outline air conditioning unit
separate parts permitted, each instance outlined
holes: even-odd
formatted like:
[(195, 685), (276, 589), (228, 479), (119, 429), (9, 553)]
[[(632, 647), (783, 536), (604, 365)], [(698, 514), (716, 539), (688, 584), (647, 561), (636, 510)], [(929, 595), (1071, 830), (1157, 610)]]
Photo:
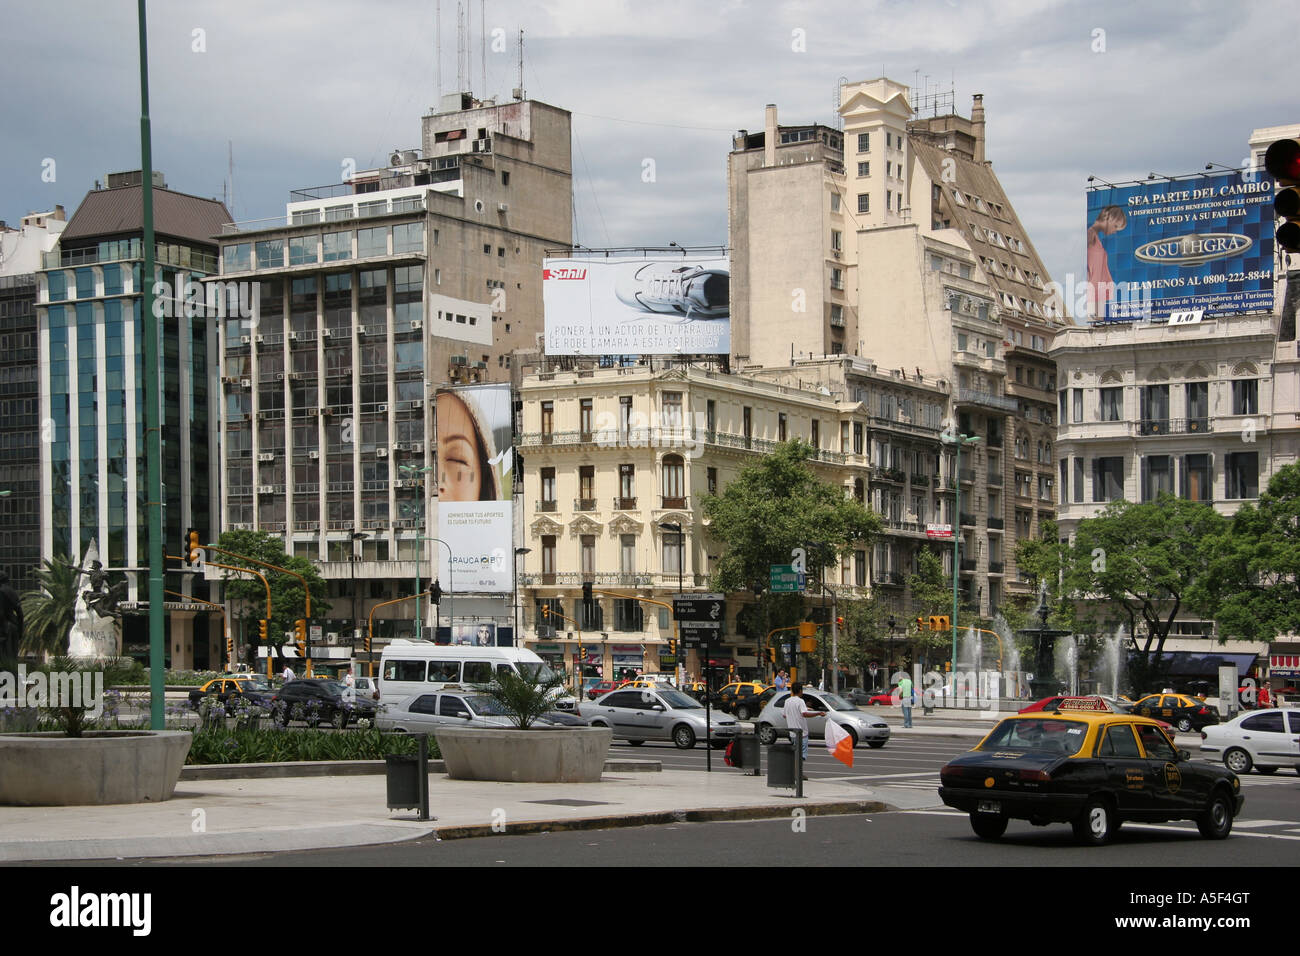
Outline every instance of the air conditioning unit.
[(410, 409), (415, 410), (422, 409), (424, 404), (423, 400), (415, 400), (410, 402)]
[(274, 485), (259, 485), (258, 488), (258, 494), (274, 494)]
[(407, 481), (403, 479), (397, 479), (392, 482), (394, 489), (402, 489), (407, 487)]
[(250, 379), (245, 378), (240, 380), (240, 386), (244, 388), (251, 388), (252, 383)]
[(498, 202), (497, 208), (499, 213), (504, 213), (508, 212), (508, 203), (504, 202)]
[(360, 324), (357, 328), (357, 332), (358, 336), (363, 336), (367, 334), (367, 330), (365, 326), (360, 326)]
[(288, 341), (297, 341), (299, 337), (298, 333), (294, 331), (290, 331), (288, 334)]
[(410, 327), (412, 331), (417, 331), (422, 330), (423, 326), (422, 320), (410, 320)]
[(276, 372), (276, 381), (283, 381), (285, 377), (285, 372)]
[(316, 460), (320, 458), (320, 452), (317, 450), (309, 450), (308, 455), (309, 459)]
[(252, 525), (247, 523), (235, 523), (231, 525), (231, 530), (244, 531), (252, 530)]
[(321, 330), (320, 337), (324, 339), (332, 338), (333, 334), (333, 330), (326, 328)]
[(238, 381), (236, 377), (223, 376), (221, 380), (223, 384), (234, 384)]
[(256, 334), (255, 339), (257, 344), (263, 344), (265, 340), (263, 334)]
[(377, 406), (377, 412), (382, 414), (387, 413), (388, 409), (387, 404), (381, 404)]
[(385, 447), (380, 447), (376, 449), (376, 456), (379, 458), (384, 458), (388, 457), (388, 449)]
[(326, 643), (329, 645), (338, 645), (340, 636), (338, 632), (326, 632)]
[(264, 452), (258, 454), (258, 460), (264, 462), (274, 461), (275, 456), (273, 452)]
[(296, 372), (290, 372), (287, 377), (288, 377), (290, 381), (300, 381), (302, 378), (302, 373)]
[(424, 446), (423, 442), (413, 442), (412, 445), (412, 453), (420, 453), (422, 454), (424, 450)]
[(251, 336), (247, 335), (240, 336), (240, 341), (241, 345), (249, 345), (251, 341)]
[(393, 451), (407, 451), (409, 447), (407, 443), (399, 441), (400, 442), (394, 442), (391, 447)]
[(320, 412), (322, 416), (327, 418), (332, 416), (334, 414), (334, 410), (329, 407), (321, 407)]

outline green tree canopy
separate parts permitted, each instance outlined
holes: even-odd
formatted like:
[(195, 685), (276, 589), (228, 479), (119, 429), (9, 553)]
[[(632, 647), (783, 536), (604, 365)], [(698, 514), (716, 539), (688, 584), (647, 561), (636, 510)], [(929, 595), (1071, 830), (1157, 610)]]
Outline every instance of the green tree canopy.
[[(1142, 638), (1140, 646), (1151, 666), (1158, 660), (1179, 610), (1197, 595), (1211, 566), (1205, 542), (1223, 533), (1226, 520), (1207, 504), (1185, 500), (1165, 492), (1151, 503), (1111, 502), (1097, 517), (1081, 520), (1066, 559), (1065, 581), (1067, 591), (1076, 598), (1097, 597), (1105, 599), (1118, 611), (1132, 636)], [(1137, 687), (1155, 675), (1135, 675)]]
[(1259, 641), (1273, 641), (1279, 633), (1300, 631), (1300, 465), (1290, 465), (1277, 470), (1257, 505), (1248, 503), (1241, 506), (1223, 531), (1205, 542), (1205, 549), (1209, 557), (1209, 573), (1203, 576), (1191, 593), (1192, 604), (1202, 613), (1215, 618), (1223, 635)]
[(53, 559), (46, 559), (36, 575), (39, 587), (24, 593), (21, 598), (25, 626), (20, 651), (27, 654), (66, 654), (69, 647), (69, 636), (75, 620), (75, 612), (80, 574), (67, 554), (56, 554)]
[[(936, 551), (928, 546), (919, 550), (917, 557), (917, 572), (908, 576), (908, 587), (916, 614), (924, 618), (934, 615), (952, 615), (952, 577), (944, 574), (942, 559)], [(951, 647), (951, 631), (932, 631), (927, 628), (919, 629), (914, 618), (910, 618), (899, 623), (910, 634), (914, 650), (928, 660), (932, 652)]]
[[(327, 586), (313, 563), (303, 557), (291, 557), (284, 551), (282, 539), (262, 531), (227, 531), (220, 536), (217, 546), (227, 551), (299, 573), (307, 580), (311, 593), (313, 619), (319, 620), (332, 608), (326, 600)], [(272, 602), (272, 615), (268, 629), (268, 641), (273, 644), (282, 644), (284, 632), (293, 630), (293, 621), (305, 617), (305, 594), (301, 583), (293, 576), (268, 569), (232, 556), (212, 552), (209, 557), (214, 562), (235, 567), (247, 567), (264, 575), (270, 587)], [(226, 597), (233, 602), (238, 602), (238, 618), (249, 625), (245, 633), (257, 634), (256, 622), (265, 616), (266, 589), (261, 580), (253, 576), (222, 570), (223, 584)]]

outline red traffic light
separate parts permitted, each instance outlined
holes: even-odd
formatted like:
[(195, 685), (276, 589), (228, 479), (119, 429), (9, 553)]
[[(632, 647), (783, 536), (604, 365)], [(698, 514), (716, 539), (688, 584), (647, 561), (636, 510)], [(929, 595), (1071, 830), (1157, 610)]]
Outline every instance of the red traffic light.
[(1279, 190), (1274, 201), (1275, 216), (1286, 220), (1277, 230), (1275, 237), (1279, 247), (1293, 253), (1300, 253), (1300, 139), (1282, 139), (1271, 144), (1265, 154), (1265, 165), (1267, 172), (1277, 180)]
[[(1280, 181), (1300, 182), (1300, 139), (1282, 139), (1271, 144), (1265, 154), (1265, 168), (1271, 176)], [(1292, 184), (1283, 182), (1284, 185)]]

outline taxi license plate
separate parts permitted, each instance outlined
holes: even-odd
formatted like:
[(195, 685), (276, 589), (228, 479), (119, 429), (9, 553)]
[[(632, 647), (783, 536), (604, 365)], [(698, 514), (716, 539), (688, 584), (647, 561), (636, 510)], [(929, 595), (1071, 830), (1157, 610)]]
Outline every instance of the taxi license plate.
[(1001, 805), (999, 801), (980, 801), (978, 807), (978, 812), (983, 813), (1001, 813)]

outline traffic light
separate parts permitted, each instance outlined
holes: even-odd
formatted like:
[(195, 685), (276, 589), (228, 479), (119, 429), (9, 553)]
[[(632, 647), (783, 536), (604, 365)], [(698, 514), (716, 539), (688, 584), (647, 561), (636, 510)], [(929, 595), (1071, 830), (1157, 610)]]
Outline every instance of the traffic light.
[(924, 630), (928, 629), (927, 623), (923, 617), (916, 617), (916, 624), (918, 631)]
[(843, 628), (845, 624), (845, 619), (841, 616), (837, 616), (835, 620), (837, 628)]
[(430, 589), (430, 600), (432, 605), (439, 605), (442, 594), (442, 590), (439, 581), (435, 580)]
[(186, 539), (182, 552), (185, 563), (189, 565), (194, 565), (201, 562), (202, 558), (200, 551), (200, 539), (199, 532), (195, 529), (190, 528), (187, 533)]
[(1275, 216), (1286, 220), (1278, 229), (1275, 237), (1278, 246), (1289, 252), (1300, 253), (1300, 139), (1282, 139), (1271, 144), (1265, 154), (1265, 166), (1267, 171), (1277, 182), (1279, 188), (1274, 201)]
[(775, 647), (769, 647), (765, 649), (767, 658), (772, 663), (776, 663), (777, 659), (777, 651)]
[(262, 642), (266, 642), (268, 638), (268, 621), (264, 619), (258, 621), (259, 627), (259, 637)]
[(799, 651), (802, 653), (815, 653), (817, 649), (817, 642), (815, 637), (801, 637), (799, 639)]
[(233, 662), (234, 656), (234, 646), (233, 635), (229, 635), (226, 642), (227, 652), (227, 662)]
[(798, 625), (798, 631), (800, 638), (815, 638), (817, 630), (817, 626), (815, 622), (809, 621), (805, 621)]
[(541, 610), (542, 614), (543, 620), (549, 621), (550, 611), (550, 605), (543, 605)]
[(943, 629), (940, 623), (941, 617), (933, 615), (928, 618), (928, 628), (932, 631), (937, 631)]
[(584, 606), (587, 610), (591, 609), (593, 602), (593, 587), (591, 581), (587, 581), (582, 583), (582, 598)]
[(951, 619), (946, 615), (938, 615), (939, 630), (949, 630), (951, 627)]
[(301, 655), (306, 656), (307, 621), (304, 619), (297, 619), (294, 623), (295, 642)]

